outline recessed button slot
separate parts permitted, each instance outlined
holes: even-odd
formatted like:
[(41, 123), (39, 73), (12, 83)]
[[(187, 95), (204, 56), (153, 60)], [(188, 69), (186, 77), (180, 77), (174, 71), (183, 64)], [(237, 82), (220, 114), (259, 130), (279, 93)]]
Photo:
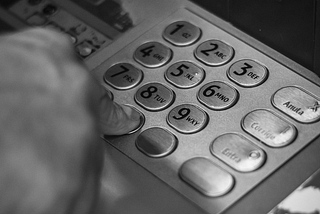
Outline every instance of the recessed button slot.
[(239, 171), (244, 172), (250, 172), (255, 170), (262, 166), (263, 163), (265, 162), (266, 156), (264, 151), (256, 145), (243, 136), (239, 134), (233, 133), (227, 133), (216, 138), (211, 144), (210, 149), (213, 155), (214, 155), (233, 168)]
[(183, 180), (190, 185), (203, 194), (210, 197), (216, 197), (221, 196), (229, 192), (233, 188), (234, 184), (234, 179), (231, 174), (230, 174), (215, 164), (207, 158), (200, 157), (196, 157), (187, 161), (181, 166), (180, 171), (180, 175)]
[(295, 127), (291, 124), (268, 110), (260, 109), (251, 112), (244, 117), (242, 121), (242, 126), (244, 130), (264, 143), (269, 146), (274, 147), (282, 147), (292, 143), (296, 136), (297, 132)]

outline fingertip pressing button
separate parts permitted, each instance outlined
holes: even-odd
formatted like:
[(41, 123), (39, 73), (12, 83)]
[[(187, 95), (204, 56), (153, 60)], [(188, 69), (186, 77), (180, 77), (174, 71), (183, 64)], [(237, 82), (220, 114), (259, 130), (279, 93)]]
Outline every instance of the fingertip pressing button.
[[(138, 125), (132, 130), (127, 133), (128, 134), (132, 134), (136, 132), (141, 129), (145, 122), (145, 117), (142, 112), (141, 112), (137, 109), (134, 107), (130, 105), (123, 105), (132, 109), (130, 110), (134, 112), (129, 113), (131, 114), (131, 119), (134, 120), (139, 121)], [(133, 117), (132, 114), (135, 114)]]

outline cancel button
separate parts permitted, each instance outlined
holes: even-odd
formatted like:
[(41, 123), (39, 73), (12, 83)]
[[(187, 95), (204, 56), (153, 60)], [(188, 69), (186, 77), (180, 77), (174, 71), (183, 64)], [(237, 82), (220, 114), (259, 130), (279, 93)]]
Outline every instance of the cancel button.
[(214, 155), (235, 169), (241, 172), (250, 172), (255, 170), (259, 168), (264, 162), (266, 158), (264, 151), (259, 147), (240, 134), (234, 133), (227, 133), (216, 138), (210, 145), (210, 149), (213, 155)]

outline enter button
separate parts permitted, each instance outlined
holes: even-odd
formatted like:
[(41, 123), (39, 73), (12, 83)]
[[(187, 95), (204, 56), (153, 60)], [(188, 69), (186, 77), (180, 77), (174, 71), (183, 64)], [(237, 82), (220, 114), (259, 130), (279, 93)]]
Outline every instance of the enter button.
[(235, 169), (241, 172), (250, 172), (255, 170), (259, 168), (265, 162), (266, 156), (264, 151), (256, 145), (243, 136), (239, 134), (235, 133), (228, 133), (220, 136), (215, 139), (211, 144), (210, 149), (213, 155), (214, 155)]

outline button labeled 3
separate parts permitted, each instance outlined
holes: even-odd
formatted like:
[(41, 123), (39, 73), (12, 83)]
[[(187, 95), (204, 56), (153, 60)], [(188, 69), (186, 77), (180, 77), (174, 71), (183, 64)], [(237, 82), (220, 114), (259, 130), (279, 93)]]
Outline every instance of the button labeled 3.
[(227, 73), (228, 77), (233, 81), (241, 86), (246, 87), (253, 87), (258, 85), (265, 81), (268, 75), (268, 72), (266, 68), (257, 62), (252, 60), (246, 59), (235, 62), (236, 63), (232, 64)]

